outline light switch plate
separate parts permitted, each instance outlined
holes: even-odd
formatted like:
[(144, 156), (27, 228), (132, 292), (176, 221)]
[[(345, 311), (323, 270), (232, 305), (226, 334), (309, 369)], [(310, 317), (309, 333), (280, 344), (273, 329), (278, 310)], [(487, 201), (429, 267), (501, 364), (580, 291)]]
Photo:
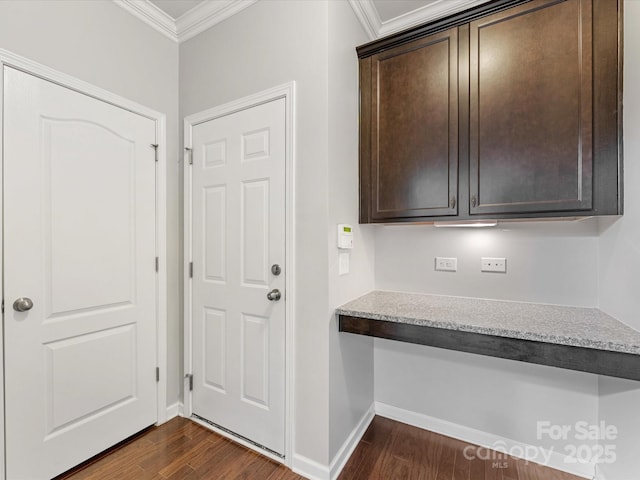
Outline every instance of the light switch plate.
[(338, 271), (339, 275), (344, 275), (349, 273), (350, 265), (350, 254), (347, 252), (340, 252), (339, 255)]
[(449, 271), (453, 272), (457, 271), (457, 258), (451, 257), (435, 257), (435, 271)]
[(506, 258), (501, 258), (481, 257), (481, 271), (483, 272), (506, 273)]

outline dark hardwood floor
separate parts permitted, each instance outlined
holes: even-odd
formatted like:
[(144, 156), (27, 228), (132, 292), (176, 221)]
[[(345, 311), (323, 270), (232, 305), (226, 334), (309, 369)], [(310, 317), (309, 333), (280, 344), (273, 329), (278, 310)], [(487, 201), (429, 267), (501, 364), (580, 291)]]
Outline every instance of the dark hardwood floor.
[[(150, 428), (54, 480), (109, 480), (113, 479), (150, 480), (240, 479), (255, 480), (293, 480), (304, 479), (286, 468), (211, 431), (187, 419), (178, 417), (159, 427)], [(467, 443), (376, 416), (338, 480), (365, 479), (402, 480), (582, 480), (577, 477), (513, 458), (504, 458), (467, 460), (464, 453), (474, 451)]]
[(162, 480), (229, 479), (299, 480), (304, 478), (295, 474), (285, 467), (227, 439), (185, 418), (178, 417), (158, 427), (154, 427), (134, 437), (120, 446), (106, 452), (65, 474), (59, 476), (54, 480), (129, 480)]
[(478, 448), (468, 443), (381, 417), (376, 416), (340, 475), (339, 480), (362, 479), (459, 480), (584, 480), (584, 479), (536, 464), (504, 455), (498, 452)]

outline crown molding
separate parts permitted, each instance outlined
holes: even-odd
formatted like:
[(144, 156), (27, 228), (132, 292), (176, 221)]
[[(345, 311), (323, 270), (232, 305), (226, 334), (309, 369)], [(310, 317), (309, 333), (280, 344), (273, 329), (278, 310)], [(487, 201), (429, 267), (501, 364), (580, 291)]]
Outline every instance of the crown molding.
[(176, 24), (173, 18), (148, 0), (113, 0), (115, 4), (119, 6), (129, 13), (141, 20), (145, 23), (169, 38), (177, 42), (178, 38)]
[(363, 0), (348, 0), (358, 20), (371, 40), (375, 40), (379, 38), (379, 33), (381, 26), (381, 21), (377, 12), (371, 1)]
[[(175, 20), (149, 0), (113, 0), (115, 4), (127, 11), (175, 42), (183, 42), (236, 14), (257, 2), (259, 0), (222, 0), (214, 2), (205, 1), (183, 14)], [(382, 22), (372, 0), (348, 0), (356, 16), (372, 41), (420, 24), (429, 22), (473, 7), (487, 2), (489, 0), (438, 0), (433, 3), (389, 20)]]
[(225, 0), (227, 1), (210, 2), (206, 1), (198, 5), (179, 17), (176, 21), (177, 33), (178, 41), (181, 42), (190, 39), (205, 30), (221, 22), (247, 8), (259, 0)]
[(171, 16), (167, 14), (149, 0), (113, 0), (114, 3), (175, 42), (181, 42), (187, 40), (234, 15), (254, 4), (258, 0), (225, 0), (214, 2), (203, 2), (174, 20)]
[[(395, 33), (420, 24), (425, 23), (457, 13), (487, 2), (489, 0), (449, 0), (443, 1), (441, 0), (434, 3), (389, 20), (382, 23), (379, 33), (380, 37)], [(369, 2), (372, 0), (364, 0)]]
[(348, 0), (358, 19), (369, 36), (373, 40), (425, 23), (462, 11), (487, 2), (489, 0), (440, 0), (392, 19), (382, 22), (375, 7), (372, 0)]

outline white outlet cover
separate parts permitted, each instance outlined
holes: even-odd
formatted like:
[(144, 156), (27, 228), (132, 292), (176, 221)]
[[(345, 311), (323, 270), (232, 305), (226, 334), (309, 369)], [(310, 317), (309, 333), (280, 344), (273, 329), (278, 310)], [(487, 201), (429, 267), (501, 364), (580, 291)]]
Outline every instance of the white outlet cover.
[(486, 257), (481, 257), (481, 271), (483, 272), (506, 273), (506, 258)]
[(457, 271), (457, 258), (453, 257), (435, 257), (435, 271), (448, 271), (453, 272)]

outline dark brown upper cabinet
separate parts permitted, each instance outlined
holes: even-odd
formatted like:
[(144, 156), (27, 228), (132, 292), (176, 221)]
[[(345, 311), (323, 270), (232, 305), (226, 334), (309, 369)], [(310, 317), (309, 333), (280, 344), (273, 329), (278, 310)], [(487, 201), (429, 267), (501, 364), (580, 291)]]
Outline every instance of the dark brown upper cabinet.
[(497, 0), (455, 15), (357, 48), (360, 60), (360, 219), (361, 223), (491, 218), (538, 218), (622, 214), (621, 109), (621, 47), (620, 42), (621, 8), (616, 0)]
[(377, 220), (392, 217), (418, 217), (456, 214), (458, 170), (458, 67), (457, 29), (454, 28), (375, 55), (371, 58), (372, 104), (371, 126), (371, 216)]
[(470, 27), (470, 211), (473, 215), (512, 212), (541, 212), (553, 210), (591, 210), (592, 206), (592, 9), (591, 0), (573, 0), (559, 1), (537, 0), (473, 22)]

